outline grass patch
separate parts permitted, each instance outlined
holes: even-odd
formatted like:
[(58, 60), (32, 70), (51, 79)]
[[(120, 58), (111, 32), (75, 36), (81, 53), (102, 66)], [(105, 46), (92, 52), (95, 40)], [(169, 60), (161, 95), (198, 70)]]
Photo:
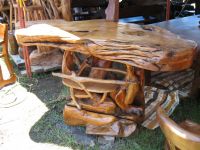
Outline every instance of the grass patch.
[(60, 127), (63, 127), (58, 125), (63, 124), (64, 124), (62, 120), (63, 120), (62, 116), (59, 112), (51, 110), (46, 113), (45, 114), (32, 128), (30, 132), (30, 136), (35, 142), (44, 143), (53, 143), (61, 146), (65, 146), (70, 147), (77, 148), (77, 144), (72, 135), (68, 134)]
[[(40, 120), (34, 125), (30, 131), (30, 136), (35, 142), (49, 143), (58, 144), (56, 145), (72, 147), (74, 149), (84, 149), (99, 150), (99, 145), (97, 144), (93, 147), (86, 147), (78, 143), (72, 134), (70, 134), (70, 129), (74, 129), (65, 125), (63, 121), (62, 112), (64, 106), (66, 102), (65, 97), (69, 92), (67, 88), (62, 85), (61, 80), (51, 76), (51, 74), (44, 74), (40, 75), (33, 75), (33, 78), (31, 79), (24, 77), (19, 76), (19, 82), (24, 86), (34, 93), (40, 98), (42, 102), (44, 102), (49, 109), (49, 111), (42, 116)], [(122, 150), (159, 150), (163, 149), (165, 139), (160, 129), (153, 130), (149, 130), (142, 127), (139, 127), (137, 131), (134, 134), (127, 138), (117, 138), (114, 145), (111, 149)], [(186, 100), (182, 100), (171, 117), (171, 118), (177, 122), (180, 122), (186, 119), (189, 119), (198, 123), (200, 123), (200, 100), (188, 99)], [(85, 133), (83, 128), (80, 128), (81, 132)]]

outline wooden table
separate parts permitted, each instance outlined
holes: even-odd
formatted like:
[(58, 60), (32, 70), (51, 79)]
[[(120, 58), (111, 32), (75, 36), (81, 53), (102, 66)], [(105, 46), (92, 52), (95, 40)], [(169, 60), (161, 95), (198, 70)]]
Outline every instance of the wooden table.
[[(82, 46), (85, 50), (80, 51), (84, 53), (90, 53), (95, 56), (99, 58), (103, 58), (102, 50), (107, 51), (114, 50), (115, 57), (104, 57), (104, 59), (111, 60), (132, 65), (141, 68), (154, 71), (173, 71), (185, 69), (191, 66), (193, 59), (195, 51), (196, 43), (184, 40), (169, 32), (160, 28), (153, 26), (141, 26), (133, 24), (128, 24), (111, 22), (103, 20), (77, 21), (72, 22), (68, 22), (61, 20), (51, 20), (49, 21), (45, 21), (29, 22), (28, 26), (32, 24), (38, 24), (40, 25), (35, 25), (29, 28), (18, 30), (16, 32), (16, 37), (19, 43), (27, 46), (32, 45), (38, 45), (59, 47), (63, 49), (74, 51), (79, 51), (81, 50), (77, 50), (77, 46)], [(126, 56), (125, 54), (129, 54), (128, 62), (125, 60)], [(116, 58), (121, 57), (122, 53), (125, 58)], [(116, 51), (119, 52), (117, 55)]]
[(194, 15), (196, 16), (191, 16), (182, 18), (174, 19), (169, 21), (165, 21), (158, 23), (153, 24), (153, 25), (158, 26), (162, 28), (166, 29), (178, 35), (182, 38), (191, 40), (195, 41), (198, 45), (197, 48), (197, 52), (195, 56), (195, 61), (194, 59), (193, 67), (195, 71), (195, 79), (193, 85), (192, 92), (192, 96), (196, 96), (199, 95), (198, 91), (199, 93), (200, 75), (200, 25), (199, 23), (200, 19), (200, 15)]
[[(27, 46), (36, 45), (57, 47), (65, 50), (63, 60), (62, 73), (53, 74), (63, 78), (63, 84), (69, 86), (72, 102), (66, 105), (64, 112), (64, 119), (66, 124), (71, 125), (83, 125), (87, 126), (87, 133), (102, 134), (124, 137), (129, 136), (135, 129), (135, 122), (141, 122), (144, 118), (144, 112), (145, 106), (143, 86), (144, 88), (144, 70), (157, 71), (178, 71), (191, 67), (196, 50), (197, 43), (185, 40), (166, 30), (153, 26), (141, 26), (134, 24), (128, 24), (98, 20), (83, 21), (77, 22), (68, 22), (61, 20), (52, 20), (46, 21), (29, 22), (28, 28), (18, 30), (15, 32), (18, 43)], [(115, 131), (121, 131), (116, 133)], [(36, 24), (31, 26), (31, 24)]]

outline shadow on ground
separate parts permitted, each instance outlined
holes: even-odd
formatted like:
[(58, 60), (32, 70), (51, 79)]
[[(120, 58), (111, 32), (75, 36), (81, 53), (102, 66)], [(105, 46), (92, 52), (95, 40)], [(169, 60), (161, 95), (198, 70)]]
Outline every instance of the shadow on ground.
[[(134, 134), (127, 138), (117, 138), (114, 144), (106, 146), (97, 143), (97, 136), (92, 136), (86, 135), (83, 127), (71, 127), (64, 124), (62, 115), (62, 111), (66, 102), (67, 101), (63, 98), (68, 94), (68, 90), (62, 84), (61, 80), (50, 75), (46, 75), (42, 76), (38, 76), (30, 80), (22, 79), (21, 83), (33, 93), (38, 96), (38, 97), (49, 109), (32, 127), (29, 134), (32, 140), (39, 143), (51, 143), (62, 146), (69, 146), (75, 149), (111, 149), (122, 150), (126, 149), (137, 150), (158, 150), (163, 149), (164, 142), (164, 138), (162, 133), (159, 128), (153, 131), (140, 127)], [(171, 117), (178, 122), (188, 119), (200, 123), (200, 101), (196, 100), (188, 99), (181, 102)]]
[(31, 139), (36, 142), (41, 143), (52, 143), (57, 145), (82, 149), (83, 147), (83, 149), (87, 147), (95, 147), (96, 140), (96, 136), (90, 136), (85, 134), (84, 129), (83, 127), (76, 127), (66, 126), (64, 123), (62, 113), (64, 106), (66, 102), (66, 95), (68, 95), (68, 89), (63, 86), (61, 80), (58, 78), (53, 77), (50, 75), (39, 75), (41, 76), (37, 76), (30, 80), (25, 78), (21, 78), (21, 84), (25, 86), (30, 92), (35, 94), (46, 106), (49, 109), (32, 127), (29, 134)]

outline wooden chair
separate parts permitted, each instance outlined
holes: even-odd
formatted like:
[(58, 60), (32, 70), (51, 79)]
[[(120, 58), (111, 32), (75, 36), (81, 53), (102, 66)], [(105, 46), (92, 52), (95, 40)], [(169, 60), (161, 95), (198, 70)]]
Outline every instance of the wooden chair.
[[(26, 21), (30, 21), (43, 20), (47, 19), (47, 18), (46, 14), (45, 14), (42, 6), (33, 4), (34, 5), (28, 6), (27, 7), (25, 2), (23, 5), (24, 5), (25, 19)], [(14, 9), (15, 25), (16, 25), (19, 20), (18, 19), (18, 6), (16, 2), (16, 0), (10, 0), (10, 5), (12, 5)]]
[(187, 120), (182, 123), (179, 125), (177, 124), (166, 115), (163, 109), (159, 108), (157, 110), (157, 119), (164, 134), (166, 138), (166, 142), (165, 149), (168, 150), (200, 150), (200, 125)]
[(8, 69), (10, 76), (10, 78), (6, 80), (4, 80), (2, 70), (0, 65), (0, 88), (1, 88), (7, 85), (15, 82), (16, 80), (16, 76), (15, 76), (13, 68), (11, 63), (9, 59), (8, 48), (8, 26), (4, 24), (0, 24), (0, 43), (2, 47), (2, 52), (0, 54), (0, 58), (3, 58)]

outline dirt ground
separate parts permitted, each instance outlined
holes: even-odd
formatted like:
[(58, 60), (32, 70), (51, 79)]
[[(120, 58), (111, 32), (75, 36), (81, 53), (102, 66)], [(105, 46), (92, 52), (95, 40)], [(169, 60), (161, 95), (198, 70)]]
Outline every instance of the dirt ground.
[[(18, 82), (15, 84), (7, 87), (0, 90), (0, 150), (10, 150), (14, 149), (25, 150), (29, 149), (30, 150), (46, 150), (88, 149), (94, 150), (97, 149), (111, 149), (122, 150), (126, 149), (137, 150), (159, 150), (163, 148), (164, 141), (164, 137), (159, 128), (153, 131), (140, 127), (138, 129), (134, 134), (127, 138), (117, 138), (114, 143), (112, 142), (103, 141), (99, 142), (96, 136), (85, 135), (84, 127), (72, 127), (64, 124), (62, 115), (62, 111), (66, 102), (65, 98), (68, 93), (68, 89), (62, 85), (61, 79), (52, 76), (51, 74), (43, 74), (41, 75), (34, 75), (32, 79), (28, 79), (27, 77), (18, 76)], [(194, 100), (192, 104), (191, 101), (186, 101), (182, 102), (173, 115), (172, 118), (178, 121), (188, 118), (198, 122), (200, 122), (200, 101)]]

